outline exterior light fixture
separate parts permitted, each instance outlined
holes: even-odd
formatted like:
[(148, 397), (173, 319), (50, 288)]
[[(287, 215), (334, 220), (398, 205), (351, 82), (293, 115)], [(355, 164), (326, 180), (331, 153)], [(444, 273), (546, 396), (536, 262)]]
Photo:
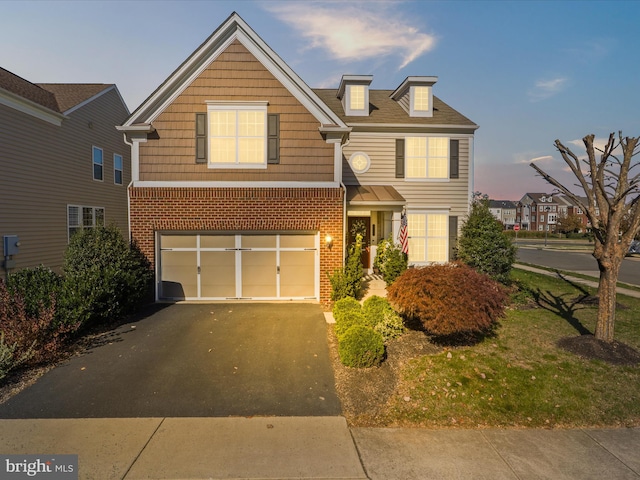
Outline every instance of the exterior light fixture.
[(326, 245), (330, 250), (333, 244), (333, 239), (331, 235), (327, 234), (325, 237), (325, 241)]

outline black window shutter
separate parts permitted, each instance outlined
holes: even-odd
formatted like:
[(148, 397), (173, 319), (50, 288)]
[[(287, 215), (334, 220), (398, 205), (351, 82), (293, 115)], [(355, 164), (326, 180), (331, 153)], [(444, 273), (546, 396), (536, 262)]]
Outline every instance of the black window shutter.
[(396, 178), (405, 178), (405, 139), (396, 139)]
[(459, 179), (459, 140), (455, 140), (451, 139), (450, 142), (450, 179)]
[(196, 129), (195, 133), (196, 143), (196, 163), (207, 163), (207, 132), (206, 123), (207, 113), (196, 113)]
[(268, 151), (267, 164), (279, 164), (279, 135), (280, 131), (279, 124), (279, 114), (268, 114)]
[(458, 231), (458, 216), (449, 216), (449, 261), (453, 261), (456, 259)]

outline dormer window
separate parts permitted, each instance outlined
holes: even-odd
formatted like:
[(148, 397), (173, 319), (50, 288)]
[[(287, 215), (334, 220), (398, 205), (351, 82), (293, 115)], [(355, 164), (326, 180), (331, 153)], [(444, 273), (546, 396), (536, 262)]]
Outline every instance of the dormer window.
[(372, 76), (356, 75), (343, 75), (338, 91), (338, 99), (340, 97), (346, 116), (369, 116), (369, 86), (373, 78)]
[(432, 86), (438, 81), (437, 77), (416, 76), (406, 77), (404, 82), (391, 94), (391, 98), (397, 102), (411, 117), (433, 117), (433, 97)]

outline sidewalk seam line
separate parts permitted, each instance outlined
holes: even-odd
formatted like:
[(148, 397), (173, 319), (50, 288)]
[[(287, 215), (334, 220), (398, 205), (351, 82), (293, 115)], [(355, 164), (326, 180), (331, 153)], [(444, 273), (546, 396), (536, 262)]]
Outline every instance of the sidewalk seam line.
[(362, 457), (360, 450), (357, 443), (355, 439), (351, 428), (347, 425), (348, 431), (353, 443), (357, 453), (359, 462), (360, 462), (362, 469), (367, 479), (371, 480), (371, 477), (369, 475), (363, 460)]
[(154, 430), (131, 463), (126, 471), (122, 477), (122, 480), (125, 480), (128, 475), (133, 467), (140, 457), (145, 450), (148, 445), (166, 419), (166, 417), (163, 417), (156, 428)]
[(480, 430), (480, 434), (491, 448), (506, 465), (513, 474), (516, 479), (520, 480), (520, 478), (518, 474), (517, 474), (512, 466), (503, 456), (486, 436), (484, 432), (485, 431)]
[(636, 471), (628, 465), (620, 458), (603, 445), (597, 439), (590, 435), (586, 429), (581, 428), (580, 430), (588, 437), (593, 441), (601, 448), (608, 453), (617, 460), (623, 465), (631, 472), (640, 478), (640, 473)]

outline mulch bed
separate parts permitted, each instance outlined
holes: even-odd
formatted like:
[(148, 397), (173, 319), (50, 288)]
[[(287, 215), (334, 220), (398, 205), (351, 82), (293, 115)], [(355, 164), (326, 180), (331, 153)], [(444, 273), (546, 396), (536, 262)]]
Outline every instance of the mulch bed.
[(560, 339), (557, 343), (558, 347), (575, 354), (588, 359), (595, 359), (616, 365), (627, 365), (632, 366), (640, 364), (640, 353), (634, 348), (622, 343), (616, 341), (609, 343), (597, 339), (592, 335), (582, 335), (575, 337), (567, 337)]

